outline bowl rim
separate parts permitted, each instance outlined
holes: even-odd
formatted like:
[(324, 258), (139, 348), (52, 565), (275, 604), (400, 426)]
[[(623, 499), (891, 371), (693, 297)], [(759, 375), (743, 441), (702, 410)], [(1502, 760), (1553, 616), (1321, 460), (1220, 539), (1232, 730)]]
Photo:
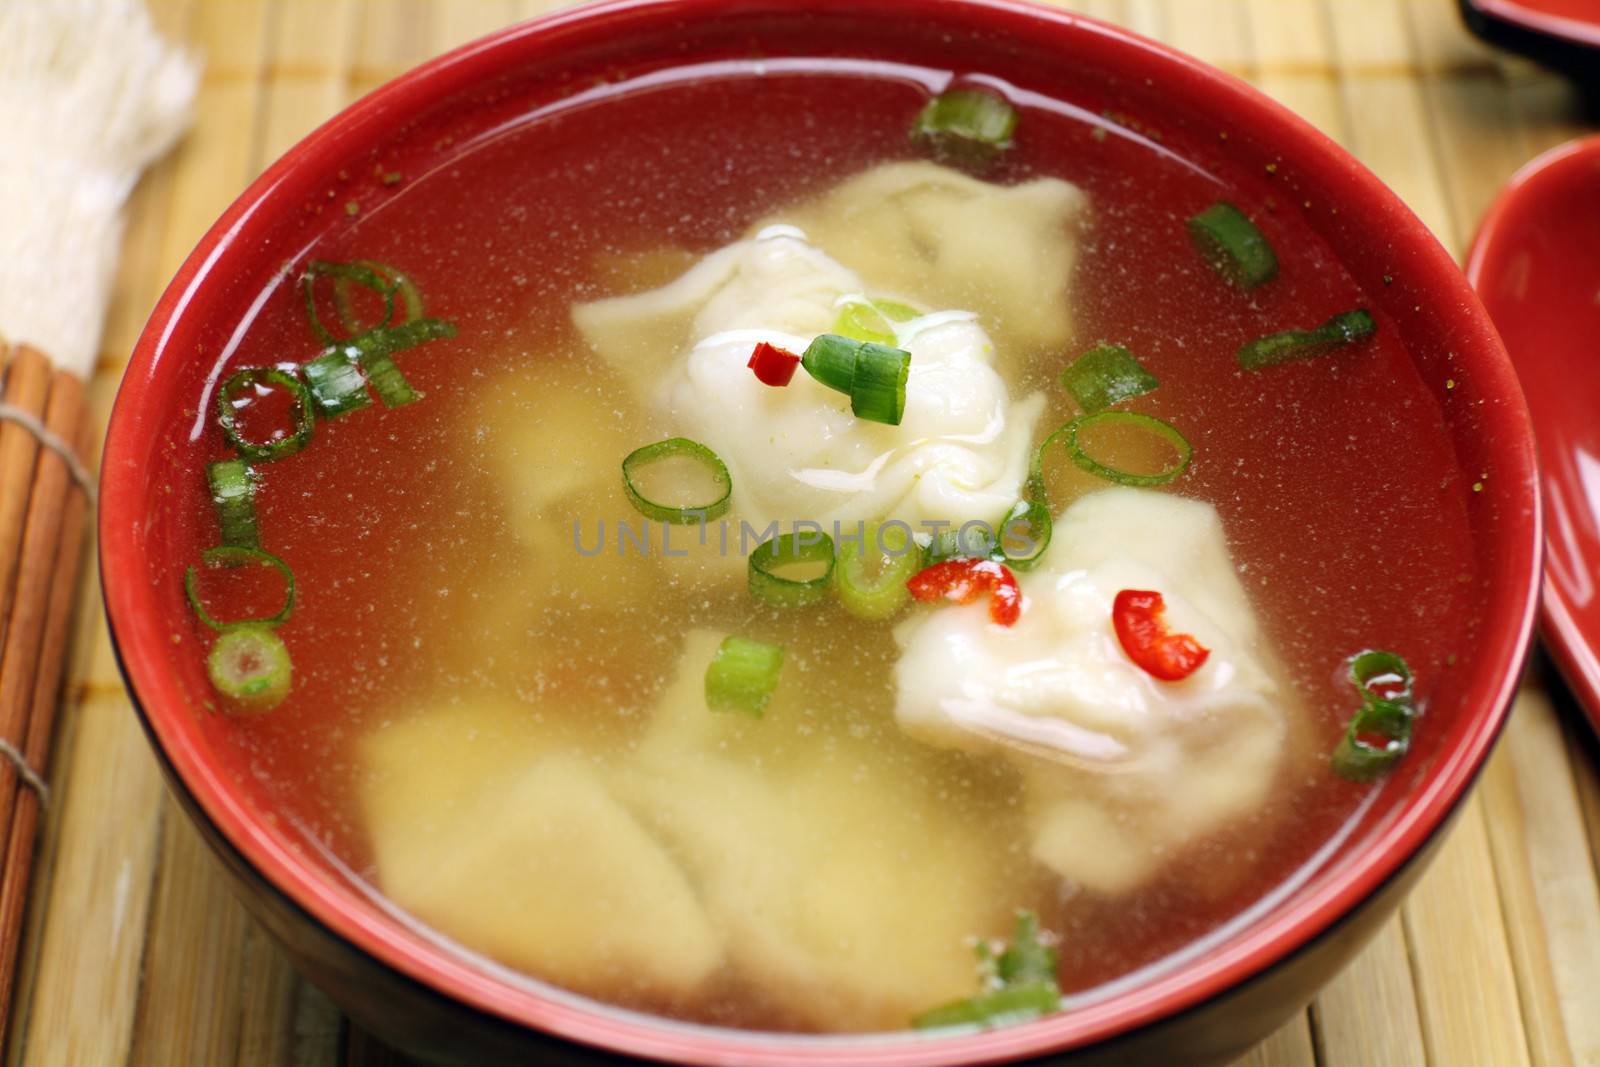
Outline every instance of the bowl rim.
[[(1484, 391), (1502, 401), (1482, 413), (1504, 436), (1506, 477), (1495, 478), (1479, 496), (1503, 511), (1485, 600), (1513, 609), (1486, 633), (1463, 701), (1477, 710), (1454, 751), (1443, 752), (1406, 803), (1349, 866), (1198, 960), (1084, 1008), (993, 1032), (930, 1039), (912, 1033), (852, 1038), (767, 1034), (649, 1021), (593, 1001), (584, 1006), (504, 982), (455, 953), (402, 928), (365, 898), (335, 883), (267, 830), (211, 762), (177, 681), (161, 667), (169, 643), (144, 568), (139, 440), (148, 431), (139, 413), (159, 407), (153, 371), (173, 330), (225, 249), (291, 170), (348, 151), (343, 140), (375, 132), (384, 116), (404, 114), (449, 89), (491, 75), (519, 42), (584, 22), (615, 23), (640, 17), (677, 21), (727, 14), (726, 0), (603, 0), (505, 28), (414, 68), (350, 105), (304, 138), (252, 183), (205, 234), (162, 295), (132, 355), (108, 426), (101, 479), (99, 553), (108, 623), (132, 700), (158, 750), (212, 824), (264, 881), (345, 943), (434, 992), (492, 1016), (589, 1046), (669, 1062), (737, 1062), (770, 1067), (846, 1063), (874, 1067), (927, 1067), (1000, 1063), (1102, 1042), (1190, 1010), (1256, 977), (1315, 941), (1386, 884), (1444, 823), (1482, 766), (1505, 720), (1532, 634), (1542, 540), (1531, 423), (1510, 363), (1470, 285), (1424, 224), (1366, 168), (1310, 124), (1238, 79), (1164, 45), (1094, 19), (1020, 0), (867, 0), (852, 7), (864, 17), (933, 16), (952, 9), (1053, 37), (1082, 34), (1118, 51), (1126, 64), (1208, 98), (1191, 109), (1228, 110), (1290, 158), (1313, 158), (1343, 199), (1367, 200), (1387, 215), (1418, 287), (1461, 318), (1463, 354)], [(813, 0), (753, 0), (737, 7), (776, 13), (805, 11)]]

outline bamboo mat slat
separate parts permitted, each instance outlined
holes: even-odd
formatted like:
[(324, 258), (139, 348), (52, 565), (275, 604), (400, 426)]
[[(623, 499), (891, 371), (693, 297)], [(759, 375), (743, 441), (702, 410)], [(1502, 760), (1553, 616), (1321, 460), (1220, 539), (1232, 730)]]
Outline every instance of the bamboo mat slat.
[[(342, 1019), (334, 1006), (298, 976), (231, 898), (198, 837), (169, 799), (117, 678), (91, 574), (83, 593), (52, 769), (57, 799), (46, 818), (23, 958), (12, 1065), (93, 1064), (398, 1065), (405, 1061)], [(1418, 890), (1366, 951), (1308, 1007), (1239, 1063), (1253, 1067), (1456, 1065), (1600, 1065), (1600, 778), (1596, 745), (1564, 695), (1537, 670), (1478, 789)], [(1257, 84), (1356, 153), (1404, 198), (1459, 258), (1488, 200), (1518, 164), (1545, 148), (1586, 131), (1571, 88), (1534, 65), (1494, 53), (1465, 34), (1450, 0), (1085, 0), (1069, 6), (1174, 44)], [(103, 352), (88, 388), (101, 427), (132, 343), (163, 285), (204, 230), (247, 180), (340, 106), (426, 58), (517, 19), (563, 5), (537, 0), (153, 0), (158, 25), (204, 53), (207, 65), (193, 131), (136, 192)]]

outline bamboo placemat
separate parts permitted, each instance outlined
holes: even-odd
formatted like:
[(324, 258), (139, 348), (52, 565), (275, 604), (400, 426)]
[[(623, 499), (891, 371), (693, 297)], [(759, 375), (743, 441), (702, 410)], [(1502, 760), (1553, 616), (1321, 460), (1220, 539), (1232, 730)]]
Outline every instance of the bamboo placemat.
[[(25, 953), (12, 1064), (309, 1065), (400, 1063), (297, 976), (231, 897), (196, 834), (170, 800), (119, 682), (92, 578), (85, 586), (51, 773), (57, 799), (48, 816)], [(1556, 1067), (1600, 1063), (1600, 759), (1580, 718), (1537, 667), (1498, 750), (1427, 878), (1368, 950), (1305, 1011), (1242, 1061), (1255, 1067), (1368, 1067), (1415, 1064)], [(1465, 35), (1452, 0), (1090, 0), (1073, 6), (1176, 45), (1258, 84), (1355, 152), (1397, 191), (1459, 257), (1492, 194), (1522, 160), (1584, 131), (1571, 90), (1546, 72), (1493, 53)], [(102, 427), (126, 357), (161, 288), (207, 226), (253, 175), (317, 123), (377, 84), (448, 47), (559, 3), (534, 0), (153, 0), (158, 24), (205, 54), (206, 70), (194, 128), (177, 152), (151, 172), (136, 195), (103, 353), (89, 387), (98, 426)]]

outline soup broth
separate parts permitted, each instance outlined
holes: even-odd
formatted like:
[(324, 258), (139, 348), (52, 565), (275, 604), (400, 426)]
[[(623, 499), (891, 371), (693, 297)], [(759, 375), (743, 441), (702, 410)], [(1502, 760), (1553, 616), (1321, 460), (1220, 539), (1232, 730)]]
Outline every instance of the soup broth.
[[(912, 619), (974, 609), (913, 604), (889, 621), (857, 617), (832, 598), (804, 607), (773, 606), (750, 595), (737, 524), (824, 518), (741, 514), (738, 476), (725, 561), (717, 527), (646, 525), (624, 495), (620, 463), (635, 448), (689, 433), (677, 408), (649, 401), (648, 372), (599, 357), (574, 320), (574, 306), (655, 290), (768, 223), (824, 218), (830, 192), (884, 165), (927, 158), (905, 130), (951, 72), (855, 62), (797, 60), (668, 70), (573, 95), (425, 173), (397, 175), (400, 193), (311, 248), (310, 260), (384, 263), (411, 278), (434, 316), (458, 331), (395, 356), (421, 400), (320, 421), (304, 451), (261, 466), (254, 502), (263, 544), (293, 569), (299, 597), (280, 635), (293, 658), (293, 689), (270, 713), (230, 716), (230, 730), (287, 817), (406, 912), (471, 953), (605, 1001), (705, 1023), (784, 1030), (887, 1030), (979, 981), (963, 938), (1005, 938), (1015, 910), (1033, 911), (1056, 945), (1066, 1005), (1154, 969), (1262, 907), (1330, 847), (1373, 788), (1332, 774), (1328, 759), (1356, 706), (1345, 665), (1362, 648), (1395, 649), (1412, 667), (1420, 703), (1458, 648), (1468, 551), (1465, 498), (1434, 404), (1386, 323), (1363, 345), (1252, 374), (1233, 355), (1250, 340), (1372, 303), (1268, 176), (1241, 173), (1155, 127), (967, 76), (1009, 98), (1020, 116), (1014, 143), (979, 176), (995, 187), (1059, 178), (1084, 196), (1071, 225), (1035, 237), (1073, 248), (1061, 337), (1017, 315), (1011, 293), (983, 285), (937, 304), (913, 283), (887, 296), (975, 314), (1015, 417), (1038, 395), (1026, 453), (1080, 412), (1058, 376), (1097, 343), (1126, 346), (1161, 384), (1123, 406), (1178, 426), (1194, 450), (1190, 467), (1158, 492), (1209, 504), (1220, 518), (1235, 577), (1261, 630), (1251, 645), (1273, 679), (1276, 747), (1264, 801), (1177, 839), (1153, 831), (1149, 873), (1068, 877), (1039, 858), (1034, 800), (1044, 769), (991, 747), (928, 743), (897, 718)], [(759, 719), (697, 707), (711, 650), (729, 633), (783, 647), (781, 680)], [(1277, 251), (1278, 277), (1242, 293), (1196, 253), (1185, 220), (1222, 199), (1239, 205)], [(295, 364), (319, 351), (292, 274), (264, 297), (218, 377), (244, 366)], [(1045, 470), (1056, 515), (1108, 484), (1060, 461)], [(1091, 447), (1118, 466), (1157, 467), (1168, 458), (1116, 432)], [(667, 359), (682, 358), (681, 338), (641, 328), (631, 340)], [(724, 455), (732, 468), (762, 472), (778, 460)], [(209, 594), (239, 612), (260, 589)], [(1044, 603), (1025, 575), (1024, 615)], [(799, 226), (826, 256), (825, 226)], [(505, 882), (485, 906), (483, 871)]]

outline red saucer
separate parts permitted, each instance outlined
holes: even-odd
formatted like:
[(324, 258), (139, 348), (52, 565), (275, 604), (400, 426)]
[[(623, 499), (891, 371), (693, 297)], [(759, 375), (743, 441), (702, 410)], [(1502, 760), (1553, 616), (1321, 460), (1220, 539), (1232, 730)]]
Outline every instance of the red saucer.
[(1545, 492), (1546, 556), (1542, 606), (1543, 635), (1594, 726), (1600, 730), (1600, 138), (1599, 134), (1563, 145), (1533, 160), (1512, 178), (1488, 211), (1470, 253), (1467, 273), (1499, 330), (1521, 380), (1537, 436)]

